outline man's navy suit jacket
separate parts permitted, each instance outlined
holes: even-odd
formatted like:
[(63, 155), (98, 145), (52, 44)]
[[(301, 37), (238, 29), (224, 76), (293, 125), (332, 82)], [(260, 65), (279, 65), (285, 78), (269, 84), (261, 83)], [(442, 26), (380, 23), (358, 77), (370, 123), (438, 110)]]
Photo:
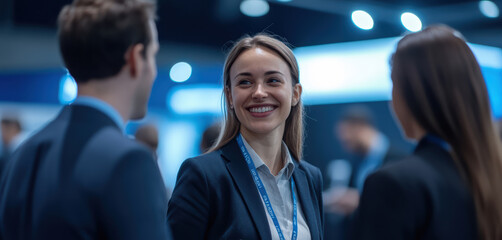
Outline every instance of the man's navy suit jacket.
[(93, 108), (79, 105), (71, 105), (63, 108), (58, 117), (31, 138), (14, 153), (0, 182), (0, 239), (10, 240), (15, 239), (168, 239), (169, 232), (166, 219), (167, 207), (167, 194), (158, 167), (151, 153), (147, 148), (124, 136), (117, 125), (105, 114)]
[[(261, 198), (247, 165), (235, 139), (234, 139), (219, 150), (187, 160), (182, 165), (179, 171), (176, 186), (169, 203), (168, 220), (175, 240), (185, 239), (189, 240), (202, 239), (260, 239), (267, 240), (271, 239), (271, 231)], [(294, 178), (301, 206), (313, 240), (322, 239), (323, 233), (322, 177), (319, 169), (303, 161), (299, 162), (294, 159), (295, 169), (292, 176)]]

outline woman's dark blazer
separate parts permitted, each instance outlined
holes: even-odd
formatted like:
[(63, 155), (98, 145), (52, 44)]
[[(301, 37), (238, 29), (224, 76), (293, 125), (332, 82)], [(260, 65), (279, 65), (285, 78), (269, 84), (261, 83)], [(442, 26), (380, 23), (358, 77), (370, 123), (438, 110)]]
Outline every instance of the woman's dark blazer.
[[(184, 161), (179, 171), (176, 184), (168, 208), (168, 221), (172, 229), (173, 236), (175, 240), (189, 239), (272, 239), (267, 218), (260, 195), (251, 176), (249, 169), (235, 139), (234, 139), (219, 150)], [(295, 169), (293, 175), (300, 203), (313, 240), (322, 239), (323, 231), (322, 186), (322, 177), (319, 169), (303, 161), (299, 162), (294, 159)]]
[(461, 177), (451, 156), (444, 148), (423, 138), (419, 143), (413, 155), (403, 160), (387, 166), (370, 175), (366, 181), (355, 221), (353, 236), (358, 240), (366, 239), (379, 240), (402, 240), (423, 239), (450, 240), (477, 239), (477, 225), (475, 209), (472, 195), (465, 180)]

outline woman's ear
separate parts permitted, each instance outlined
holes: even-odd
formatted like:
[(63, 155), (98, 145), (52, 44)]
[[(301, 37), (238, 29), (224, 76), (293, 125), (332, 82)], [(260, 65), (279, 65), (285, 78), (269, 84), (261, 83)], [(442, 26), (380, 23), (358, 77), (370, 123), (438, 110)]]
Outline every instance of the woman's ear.
[(231, 91), (230, 88), (227, 86), (225, 86), (225, 89), (226, 101), (228, 101), (228, 104), (232, 110), (233, 108)]
[(293, 93), (292, 106), (296, 106), (300, 100), (301, 98), (302, 91), (302, 87), (300, 83), (298, 83), (294, 85), (293, 89)]

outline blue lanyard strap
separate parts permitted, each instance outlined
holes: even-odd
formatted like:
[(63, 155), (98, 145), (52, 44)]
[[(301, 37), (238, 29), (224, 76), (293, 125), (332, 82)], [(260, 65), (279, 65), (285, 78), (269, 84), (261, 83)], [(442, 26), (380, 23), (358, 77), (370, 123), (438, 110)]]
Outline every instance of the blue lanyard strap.
[[(286, 240), (283, 234), (276, 216), (274, 212), (267, 193), (261, 180), (258, 174), (255, 166), (242, 140), (242, 136), (240, 134), (237, 138), (237, 141), (250, 171), (253, 179), (265, 204), (267, 210), (274, 224), (279, 236), (280, 240)], [(295, 179), (291, 178), (291, 189), (293, 204), (293, 230), (291, 239), (296, 240), (297, 238), (297, 204), (296, 197), (294, 191), (295, 185), (294, 180)]]

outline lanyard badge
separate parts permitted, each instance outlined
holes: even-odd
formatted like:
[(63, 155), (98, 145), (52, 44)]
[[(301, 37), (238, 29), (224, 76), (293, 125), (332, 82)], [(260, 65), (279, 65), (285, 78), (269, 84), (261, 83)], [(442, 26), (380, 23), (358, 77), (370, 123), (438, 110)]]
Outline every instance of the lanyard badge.
[[(237, 136), (237, 140), (239, 147), (242, 152), (256, 186), (257, 187), (265, 205), (268, 212), (274, 224), (279, 236), (280, 240), (286, 240), (283, 234), (276, 216), (274, 212), (267, 193), (265, 188), (258, 174), (255, 166), (242, 140), (242, 135)], [(296, 240), (297, 238), (298, 227), (297, 224), (297, 204), (296, 197), (294, 191), (295, 185), (294, 180), (295, 179), (291, 178), (291, 189), (293, 204), (293, 230), (291, 239)]]

